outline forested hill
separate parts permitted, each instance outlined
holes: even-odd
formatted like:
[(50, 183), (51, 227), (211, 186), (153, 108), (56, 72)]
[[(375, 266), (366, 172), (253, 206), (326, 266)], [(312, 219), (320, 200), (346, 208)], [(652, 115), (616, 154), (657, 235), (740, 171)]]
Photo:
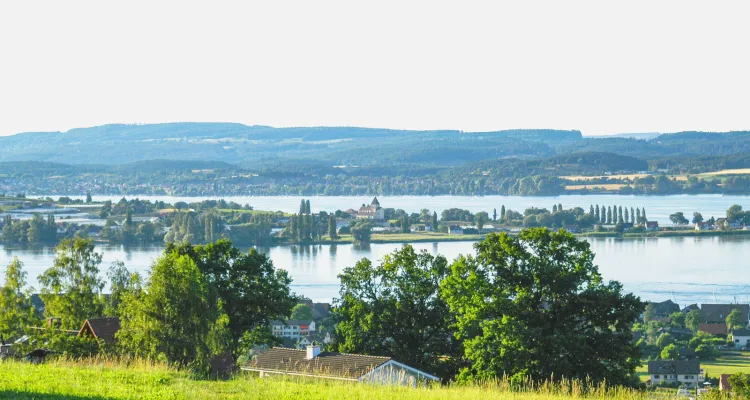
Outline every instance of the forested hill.
[(0, 161), (39, 161), (72, 164), (118, 164), (157, 159), (222, 161), (248, 167), (254, 167), (289, 160), (309, 160), (328, 164), (387, 165), (395, 163), (442, 165), (451, 165), (512, 156), (527, 157), (542, 157), (555, 154), (554, 144), (582, 141), (581, 131), (544, 130), (536, 129), (473, 133), (449, 130), (429, 131), (414, 131), (345, 127), (277, 128), (226, 123), (171, 123), (143, 125), (112, 125), (75, 129), (65, 132), (39, 132), (0, 137)]

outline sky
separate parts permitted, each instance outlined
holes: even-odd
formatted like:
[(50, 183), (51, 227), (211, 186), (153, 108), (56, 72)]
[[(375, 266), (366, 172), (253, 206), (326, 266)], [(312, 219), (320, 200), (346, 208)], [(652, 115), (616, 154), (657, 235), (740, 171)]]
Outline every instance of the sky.
[(750, 129), (750, 22), (750, 1), (656, 1), (330, 1), (208, 2), (172, 1), (9, 1), (0, 3), (0, 136), (27, 131), (53, 131), (112, 123), (149, 123), (186, 121), (231, 122), (277, 126), (357, 126), (404, 129), (451, 129), (479, 131), (519, 128), (579, 129), (586, 135), (693, 130), (721, 131)]

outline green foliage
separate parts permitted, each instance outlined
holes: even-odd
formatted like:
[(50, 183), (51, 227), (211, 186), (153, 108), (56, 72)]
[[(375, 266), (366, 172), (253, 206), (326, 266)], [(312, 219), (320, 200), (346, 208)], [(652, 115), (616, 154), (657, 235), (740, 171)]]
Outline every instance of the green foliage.
[(136, 294), (142, 292), (142, 277), (136, 272), (132, 272), (127, 269), (122, 261), (116, 261), (111, 264), (107, 274), (110, 284), (110, 295), (108, 300), (104, 309), (104, 315), (116, 317), (120, 316), (120, 306), (124, 298), (130, 294)]
[(296, 320), (309, 321), (313, 319), (313, 312), (311, 307), (306, 304), (297, 304), (292, 310), (290, 317), (290, 319)]
[(663, 349), (672, 344), (676, 342), (675, 341), (671, 334), (665, 332), (660, 335), (656, 341), (656, 344), (658, 348), (663, 350)]
[(606, 381), (612, 384), (632, 384), (640, 352), (631, 342), (631, 327), (643, 309), (643, 303), (631, 294), (623, 295), (619, 282), (604, 283), (593, 261), (594, 256), (586, 242), (576, 240), (569, 232), (551, 232), (546, 229), (530, 229), (515, 237), (504, 234), (491, 234), (483, 241), (476, 244), (476, 256), (458, 258), (451, 267), (451, 273), (441, 285), (441, 294), (456, 317), (456, 337), (464, 341), (465, 355), (471, 364), (459, 375), (465, 379), (489, 379), (504, 376), (525, 376), (536, 382), (553, 377), (586, 378), (596, 382)]
[(150, 277), (143, 293), (125, 296), (121, 309), (121, 328), (117, 334), (118, 344), (131, 355), (163, 361), (181, 367), (188, 367), (200, 372), (207, 372), (212, 357), (223, 352), (223, 348), (212, 348), (210, 338), (213, 330), (218, 330), (223, 327), (217, 323), (222, 317), (217, 299), (212, 295), (210, 286), (192, 259), (175, 251), (166, 252), (152, 265)]
[[(390, 356), (406, 364), (448, 379), (455, 373), (456, 359), (461, 357), (460, 342), (451, 338), (452, 317), (447, 305), (439, 296), (439, 285), (448, 273), (447, 260), (441, 256), (433, 256), (425, 251), (417, 252), (407, 244), (401, 249), (385, 256), (381, 264), (373, 265), (369, 259), (362, 259), (353, 267), (348, 268), (339, 276), (341, 281), (340, 298), (335, 300), (334, 315), (336, 322), (336, 348), (343, 352)], [(440, 361), (444, 357), (450, 357), (450, 362)]]
[(27, 274), (21, 262), (16, 258), (6, 267), (4, 284), (0, 290), (0, 335), (7, 340), (23, 331), (26, 326), (35, 325), (38, 321), (38, 317), (30, 300), (30, 296), (26, 288), (26, 278)]
[(45, 304), (45, 316), (60, 318), (62, 329), (79, 329), (87, 318), (101, 317), (104, 305), (101, 297), (101, 292), (104, 286), (104, 282), (99, 276), (99, 265), (102, 259), (102, 254), (94, 252), (94, 243), (90, 240), (78, 238), (63, 240), (55, 249), (56, 254), (54, 265), (39, 276), (39, 280), (42, 285), (41, 297)]
[(355, 243), (360, 244), (366, 244), (370, 242), (372, 229), (372, 225), (369, 223), (364, 221), (360, 221), (350, 228), (350, 232)]
[(699, 310), (692, 310), (688, 312), (685, 318), (685, 326), (689, 329), (694, 332), (698, 332), (702, 318), (701, 319), (701, 314)]
[(668, 344), (662, 348), (660, 355), (660, 358), (664, 360), (674, 360), (679, 358), (678, 347), (673, 344)]
[(681, 328), (685, 327), (685, 315), (681, 312), (675, 312), (671, 314), (670, 313), (669, 319), (670, 317), (670, 324), (673, 326)]
[(688, 224), (689, 220), (685, 217), (683, 212), (677, 212), (675, 213), (670, 215), (669, 218), (671, 222), (675, 224), (680, 225)]
[(734, 394), (742, 398), (750, 397), (750, 375), (738, 372), (729, 377), (728, 380)]
[(747, 316), (743, 316), (741, 311), (737, 307), (730, 312), (725, 319), (726, 324), (729, 331), (731, 332), (732, 330), (745, 327), (746, 321)]

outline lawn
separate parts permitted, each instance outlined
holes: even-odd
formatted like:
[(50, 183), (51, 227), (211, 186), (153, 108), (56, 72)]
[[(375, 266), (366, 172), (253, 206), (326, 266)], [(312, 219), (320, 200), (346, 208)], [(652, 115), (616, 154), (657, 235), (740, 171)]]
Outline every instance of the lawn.
[(0, 362), (0, 398), (5, 399), (219, 399), (348, 399), (397, 400), (401, 399), (418, 400), (465, 400), (481, 398), (485, 400), (529, 400), (578, 398), (605, 399), (631, 399), (654, 398), (654, 393), (646, 396), (623, 388), (606, 392), (597, 389), (589, 396), (583, 396), (577, 386), (563, 388), (567, 394), (561, 394), (559, 389), (542, 388), (535, 391), (522, 393), (509, 391), (505, 384), (455, 386), (423, 388), (380, 386), (350, 382), (315, 380), (300, 378), (260, 378), (242, 373), (227, 381), (195, 380), (186, 373), (144, 363), (129, 365), (106, 362), (52, 362), (42, 365), (36, 365), (13, 361)]

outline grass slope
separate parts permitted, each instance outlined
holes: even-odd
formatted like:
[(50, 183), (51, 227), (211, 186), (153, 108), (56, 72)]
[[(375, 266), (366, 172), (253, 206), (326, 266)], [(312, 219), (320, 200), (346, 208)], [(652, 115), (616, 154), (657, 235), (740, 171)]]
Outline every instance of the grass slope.
[(528, 400), (582, 398), (603, 399), (631, 399), (654, 398), (655, 394), (643, 395), (626, 390), (595, 393), (589, 396), (583, 396), (577, 387), (564, 389), (569, 394), (560, 394), (559, 390), (544, 388), (525, 393), (511, 392), (503, 385), (434, 387), (428, 388), (388, 387), (346, 382), (299, 379), (273, 378), (259, 379), (251, 375), (241, 374), (227, 381), (194, 380), (186, 373), (144, 363), (127, 365), (93, 361), (75, 363), (60, 361), (39, 365), (10, 361), (0, 362), (0, 399), (232, 399), (298, 399), (313, 400), (317, 399), (420, 400), (442, 399), (459, 400), (480, 399), (487, 400), (506, 400), (513, 399)]

